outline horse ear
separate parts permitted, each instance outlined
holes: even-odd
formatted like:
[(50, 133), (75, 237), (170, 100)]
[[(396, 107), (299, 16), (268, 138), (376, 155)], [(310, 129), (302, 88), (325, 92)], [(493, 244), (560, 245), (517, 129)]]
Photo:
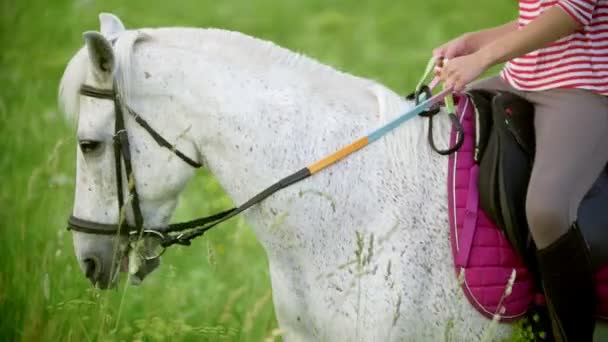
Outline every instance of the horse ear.
[(102, 77), (111, 75), (115, 65), (115, 60), (112, 47), (110, 43), (103, 35), (98, 32), (89, 31), (84, 33), (84, 37), (90, 59), (93, 67), (98, 76)]
[(109, 40), (113, 40), (117, 38), (121, 33), (125, 31), (125, 27), (120, 19), (116, 15), (109, 13), (100, 13), (99, 16), (100, 24), (100, 28), (101, 34)]

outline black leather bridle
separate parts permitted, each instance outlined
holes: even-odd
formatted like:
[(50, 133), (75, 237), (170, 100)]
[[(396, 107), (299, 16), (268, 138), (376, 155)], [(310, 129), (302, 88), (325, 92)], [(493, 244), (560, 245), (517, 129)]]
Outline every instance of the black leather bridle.
[[(132, 167), (129, 139), (125, 125), (123, 108), (161, 146), (170, 150), (182, 160), (193, 167), (198, 168), (202, 165), (187, 156), (170, 143), (157, 132), (140, 116), (125, 104), (122, 102), (115, 82), (112, 90), (100, 89), (87, 85), (82, 85), (80, 89), (80, 95), (101, 99), (112, 100), (114, 104), (115, 116), (115, 130), (113, 140), (117, 189), (119, 219), (117, 224), (108, 224), (95, 222), (79, 218), (71, 215), (68, 220), (68, 230), (92, 234), (105, 235), (120, 235), (138, 239), (142, 237), (152, 237), (160, 240), (159, 242), (163, 249), (175, 244), (190, 246), (192, 239), (202, 235), (211, 228), (235, 216), (280, 190), (309, 176), (311, 172), (306, 168), (302, 169), (279, 181), (253, 197), (242, 205), (213, 215), (185, 222), (171, 224), (165, 227), (144, 228), (144, 219), (141, 212), (140, 203)], [(123, 192), (122, 162), (124, 162), (128, 185), (128, 192), (134, 219), (134, 225), (129, 225), (126, 221), (124, 212), (125, 198)]]
[[(141, 117), (126, 104), (121, 102), (115, 81), (111, 90), (100, 89), (87, 85), (81, 85), (80, 94), (86, 96), (113, 101), (115, 113), (115, 131), (113, 141), (115, 160), (119, 219), (117, 224), (108, 224), (89, 221), (71, 215), (68, 221), (68, 230), (92, 234), (107, 235), (121, 235), (137, 239), (145, 236), (159, 239), (158, 243), (162, 248), (160, 255), (165, 248), (175, 244), (190, 245), (192, 239), (202, 235), (211, 228), (235, 216), (284, 188), (311, 176), (361, 148), (369, 143), (369, 136), (345, 147), (309, 166), (301, 169), (278, 181), (254, 196), (241, 205), (214, 215), (200, 218), (186, 222), (170, 224), (165, 227), (154, 227), (144, 229), (144, 219), (142, 215), (131, 160), (129, 140), (125, 125), (123, 108), (161, 146), (170, 150), (182, 160), (193, 167), (198, 168), (202, 165), (191, 159), (171, 144), (157, 132)], [(382, 135), (399, 125), (394, 122), (406, 122), (402, 118), (418, 113), (431, 117), (436, 113), (423, 110), (429, 108), (440, 99), (447, 94), (447, 90), (431, 98), (430, 90), (426, 88), (427, 98), (424, 102), (419, 104), (411, 111), (395, 119), (383, 127)], [(462, 128), (455, 115), (451, 114), (452, 123), (459, 133), (457, 141), (455, 146), (444, 151), (436, 149), (432, 137), (432, 124), (429, 125), (429, 140), (433, 148), (439, 153), (443, 155), (452, 153), (461, 147), (463, 140)], [(128, 185), (128, 192), (134, 219), (134, 226), (126, 223), (124, 212), (125, 199), (123, 192), (122, 165), (124, 161)]]
[[(82, 85), (80, 89), (81, 95), (102, 99), (112, 100), (114, 104), (115, 116), (115, 130), (113, 140), (118, 204), (119, 220), (118, 224), (107, 224), (90, 221), (71, 215), (68, 221), (68, 229), (84, 233), (104, 235), (125, 235), (138, 237), (149, 235), (162, 238), (161, 244), (165, 247), (176, 243), (189, 244), (189, 240), (184, 238), (183, 234), (173, 237), (168, 233), (181, 231), (191, 228), (225, 217), (229, 211), (197, 220), (151, 229), (144, 229), (144, 219), (141, 211), (139, 197), (133, 172), (128, 135), (125, 126), (123, 107), (119, 94), (114, 90), (99, 89), (88, 85)], [(157, 132), (141, 117), (127, 106), (123, 106), (125, 110), (134, 117), (135, 121), (150, 134), (153, 139), (161, 146), (169, 149), (185, 162), (193, 167), (198, 168), (202, 165), (187, 156), (172, 145)], [(133, 213), (134, 225), (130, 225), (126, 223), (124, 212), (125, 197), (123, 191), (122, 163), (123, 163), (127, 177), (131, 208)]]

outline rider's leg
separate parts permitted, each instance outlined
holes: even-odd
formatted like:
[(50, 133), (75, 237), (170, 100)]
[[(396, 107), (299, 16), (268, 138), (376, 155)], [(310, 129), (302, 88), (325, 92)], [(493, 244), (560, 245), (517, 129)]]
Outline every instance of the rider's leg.
[(526, 92), (527, 97), (535, 106), (536, 155), (529, 185), (526, 206), (526, 213), (532, 236), (538, 249), (538, 261), (544, 288), (553, 323), (553, 330), (556, 337), (569, 341), (591, 341), (594, 328), (595, 303), (593, 275), (588, 248), (576, 224), (577, 212), (581, 201), (608, 162), (608, 98), (588, 91), (571, 89), (536, 92)]

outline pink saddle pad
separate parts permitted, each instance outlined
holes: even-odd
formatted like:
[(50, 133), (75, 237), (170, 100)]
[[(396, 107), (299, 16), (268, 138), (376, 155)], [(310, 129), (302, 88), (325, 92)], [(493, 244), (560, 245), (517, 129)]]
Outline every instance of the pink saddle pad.
[[(464, 143), (460, 149), (449, 157), (448, 166), (448, 202), (451, 243), (456, 274), (464, 273), (462, 288), (470, 303), (480, 312), (489, 318), (500, 312), (502, 307), (501, 321), (506, 322), (522, 317), (534, 302), (542, 303), (542, 296), (540, 290), (520, 258), (510, 244), (503, 233), (488, 217), (479, 204), (477, 181), (479, 169), (473, 158), (474, 154), (474, 139), (475, 127), (474, 116), (475, 110), (471, 101), (467, 96), (459, 96), (454, 98), (457, 103), (457, 115), (465, 131)], [(596, 271), (596, 291), (598, 298), (598, 318), (608, 320), (608, 264)], [(505, 296), (505, 291), (513, 270), (517, 273), (509, 296)], [(451, 144), (455, 143), (457, 132), (453, 131), (450, 138)]]

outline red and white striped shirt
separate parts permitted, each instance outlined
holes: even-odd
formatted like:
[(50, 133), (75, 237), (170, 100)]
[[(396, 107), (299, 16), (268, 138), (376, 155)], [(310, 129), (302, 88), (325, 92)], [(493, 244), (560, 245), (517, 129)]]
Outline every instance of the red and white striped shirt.
[(583, 26), (580, 30), (555, 42), (549, 46), (514, 59), (507, 63), (501, 74), (504, 79), (515, 88), (526, 91), (543, 90), (557, 88), (579, 88), (591, 90), (604, 95), (608, 95), (608, 0), (519, 0), (519, 27), (521, 28), (537, 17), (545, 10), (553, 6), (558, 6)]

